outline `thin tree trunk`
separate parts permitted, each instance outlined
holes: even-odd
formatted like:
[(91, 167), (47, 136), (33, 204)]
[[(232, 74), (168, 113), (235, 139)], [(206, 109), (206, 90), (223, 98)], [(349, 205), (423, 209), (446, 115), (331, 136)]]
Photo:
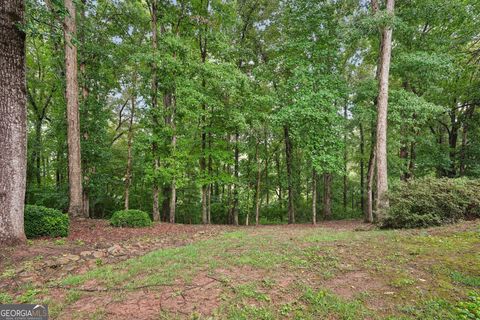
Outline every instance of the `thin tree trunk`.
[[(375, 172), (376, 154), (375, 146), (372, 140), (372, 145), (369, 160), (367, 172), (367, 188), (366, 195), (367, 193), (366, 209), (364, 219), (365, 222), (369, 223), (373, 223), (373, 186)], [(373, 140), (373, 136), (372, 139)]]
[[(202, 120), (201, 145), (202, 151), (200, 161), (200, 169), (202, 174), (202, 178), (205, 179), (207, 174), (206, 171), (206, 139), (207, 135), (206, 130), (206, 117), (207, 107), (205, 101), (202, 104)], [(203, 183), (201, 189), (202, 197), (202, 223), (207, 225), (208, 221), (208, 210), (207, 206), (208, 198), (207, 194), (208, 190), (208, 187), (206, 183)], [(204, 32), (200, 32), (199, 35), (200, 50), (201, 60), (202, 64), (205, 64), (207, 55), (207, 40), (206, 29)], [(204, 76), (202, 79), (202, 88), (206, 88), (206, 80)], [(209, 1), (207, 1), (207, 8), (209, 4)]]
[(324, 178), (324, 182), (323, 203), (323, 216), (325, 220), (327, 220), (331, 218), (332, 212), (332, 207), (331, 209), (332, 202), (332, 181), (333, 177), (331, 173), (324, 173), (323, 178)]
[(256, 151), (255, 155), (257, 167), (257, 177), (256, 181), (255, 200), (255, 222), (257, 226), (259, 225), (260, 207), (260, 203), (261, 183), (261, 166), (259, 154), (259, 144), (257, 141), (256, 147)]
[[(211, 224), (211, 201), (213, 185), (214, 184), (210, 183), (208, 184), (207, 197), (207, 224)], [(211, 177), (213, 173), (212, 166), (212, 159), (211, 155), (209, 155), (208, 160), (208, 173), (210, 177)], [(209, 133), (208, 136), (208, 147), (210, 151), (211, 149), (211, 144), (212, 140), (211, 133)]]
[(278, 192), (278, 199), (280, 207), (281, 210), (283, 208), (282, 189), (281, 173), (280, 162), (280, 154), (278, 153), (277, 152), (275, 158), (277, 174)]
[[(348, 184), (347, 159), (348, 154), (346, 153), (348, 152), (347, 147), (347, 133), (345, 129), (344, 136), (344, 159), (343, 185), (343, 208), (345, 213), (347, 209), (347, 202)], [(346, 124), (348, 119), (347, 118), (347, 113), (348, 109), (347, 108), (347, 104), (345, 104), (344, 109), (344, 116), (345, 126)]]
[[(377, 102), (377, 126), (376, 135), (377, 185), (377, 217), (380, 221), (385, 217), (389, 207), (388, 194), (387, 196), (388, 188), (387, 155), (387, 119), (389, 79), (389, 73), (391, 56), (392, 40), (392, 35), (393, 31), (391, 27), (387, 26), (382, 29), (382, 41), (381, 45), (379, 66), (380, 70), (379, 75), (379, 92)], [(386, 12), (393, 15), (394, 9), (394, 0), (386, 0)]]
[(468, 127), (467, 123), (464, 123), (462, 131), (461, 144), (460, 155), (460, 159), (459, 172), (460, 176), (464, 176), (466, 172), (466, 167), (467, 155), (466, 157), (467, 149), (467, 143), (468, 145), (467, 139)]
[[(153, 176), (154, 174), (152, 191), (153, 195), (153, 221), (160, 221), (159, 200), (159, 191), (158, 180), (157, 176), (160, 164), (158, 156), (158, 147), (157, 142), (152, 142), (153, 168)], [(152, 64), (152, 75), (151, 88), (153, 117), (153, 124), (156, 129), (159, 125), (158, 116), (155, 114), (157, 110), (158, 106), (158, 99), (157, 68), (154, 61)], [(152, 51), (155, 58), (158, 46), (157, 31), (157, 5), (156, 0), (152, 0), (150, 6), (151, 21), (152, 37)]]
[(37, 185), (39, 188), (41, 185), (41, 167), (42, 135), (42, 129), (41, 131), (42, 124), (42, 120), (44, 119), (37, 119), (36, 123), (35, 124), (35, 146), (33, 152), (33, 159), (35, 162), (35, 173)]
[(26, 239), (24, 232), (24, 206), (26, 183), (26, 159), (27, 137), (26, 129), (27, 125), (25, 63), (25, 33), (18, 28), (24, 24), (24, 14), (25, 10), (24, 1), (16, 0), (3, 1), (0, 10), (0, 42), (2, 47), (0, 51), (0, 144), (1, 148), (0, 155), (0, 245), (11, 245), (24, 243)]
[[(90, 199), (89, 201), (91, 173), (95, 170), (88, 167), (87, 159), (84, 159), (84, 163), (82, 165), (84, 171), (83, 174), (83, 189), (82, 191), (83, 195), (82, 199), (83, 203), (83, 217), (90, 217)], [(86, 76), (86, 66), (85, 55), (84, 53), (80, 63), (80, 68), (81, 80), (80, 84), (82, 96), (82, 101), (83, 111), (85, 114), (83, 117), (84, 121), (87, 121), (88, 117), (88, 106), (87, 101), (89, 94), (89, 90), (87, 85)], [(81, 9), (81, 22), (84, 23), (86, 19), (85, 11), (86, 9), (87, 0), (82, 0)], [(89, 137), (88, 129), (83, 129), (86, 130), (82, 133), (82, 137), (87, 141)], [(79, 38), (81, 43), (85, 43), (84, 32), (80, 32)]]
[(132, 153), (133, 135), (133, 123), (135, 112), (135, 107), (136, 97), (133, 91), (132, 93), (131, 100), (131, 111), (128, 130), (127, 145), (127, 165), (125, 179), (125, 210), (129, 210), (129, 200), (131, 181), (131, 175), (133, 159)]
[(360, 161), (360, 181), (361, 201), (361, 212), (364, 213), (365, 211), (365, 195), (364, 168), (365, 147), (365, 141), (363, 125), (360, 122), (360, 156), (361, 154)]
[(235, 160), (234, 167), (234, 173), (235, 181), (233, 185), (233, 206), (232, 210), (233, 218), (233, 222), (234, 226), (239, 224), (238, 217), (238, 211), (239, 197), (238, 193), (239, 167), (239, 136), (238, 129), (235, 134), (235, 141), (234, 162)]
[(77, 54), (77, 47), (72, 41), (76, 36), (76, 11), (74, 2), (71, 0), (65, 0), (65, 8), (67, 12), (64, 21), (65, 51), (66, 87), (67, 119), (68, 162), (69, 184), (69, 207), (68, 211), (71, 218), (84, 217), (83, 203), (82, 176), (80, 142), (80, 123), (79, 114), (78, 91)]
[[(176, 98), (173, 94), (172, 99), (172, 105), (171, 121), (172, 137), (171, 141), (172, 155), (175, 159), (176, 148), (177, 144), (176, 123)], [(170, 223), (175, 223), (176, 207), (176, 198), (177, 194), (175, 172), (171, 183), (170, 206), (170, 210), (169, 217)]]
[(288, 223), (291, 224), (295, 223), (294, 201), (293, 196), (293, 192), (292, 169), (292, 146), (289, 135), (289, 131), (288, 126), (284, 125), (284, 130), (285, 150), (286, 156), (287, 173), (288, 193)]
[(265, 135), (264, 141), (265, 153), (265, 179), (264, 177), (265, 183), (266, 202), (267, 208), (269, 205), (270, 201), (269, 196), (270, 192), (269, 187), (269, 164), (268, 145), (267, 126), (265, 125), (264, 133)]
[(317, 202), (317, 175), (315, 169), (312, 169), (312, 222), (315, 226), (317, 222), (317, 216), (316, 218), (317, 212), (316, 204)]

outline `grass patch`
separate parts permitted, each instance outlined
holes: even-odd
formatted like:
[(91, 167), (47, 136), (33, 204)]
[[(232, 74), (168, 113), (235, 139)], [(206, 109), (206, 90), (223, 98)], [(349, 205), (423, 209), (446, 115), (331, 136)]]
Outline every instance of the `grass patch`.
[(451, 273), (451, 278), (454, 282), (462, 284), (468, 286), (480, 288), (480, 277), (476, 276), (472, 276), (461, 274), (463, 273), (457, 272), (456, 271)]
[[(83, 274), (70, 276), (60, 281), (61, 285), (71, 288), (62, 302), (66, 305), (72, 304), (82, 297), (78, 290), (80, 286), (133, 290), (145, 286), (189, 286), (206, 273), (218, 281), (217, 285), (221, 288), (220, 298), (223, 302), (219, 308), (213, 311), (213, 318), (230, 319), (430, 319), (459, 319), (460, 310), (471, 313), (475, 311), (477, 300), (468, 297), (468, 291), (479, 287), (479, 278), (471, 275), (480, 274), (480, 266), (477, 256), (473, 253), (480, 244), (480, 239), (474, 231), (456, 231), (443, 227), (432, 230), (372, 231), (339, 231), (316, 228), (245, 228), (180, 247), (159, 250), (112, 265), (98, 263), (96, 268)], [(358, 277), (341, 286), (351, 286), (356, 292), (346, 298), (333, 294), (339, 281), (324, 281), (352, 273)], [(163, 319), (174, 319), (175, 315), (163, 312), (157, 316)], [(377, 281), (380, 286), (368, 286), (371, 281)], [(191, 314), (191, 318), (202, 318), (202, 315)], [(372, 305), (383, 305), (377, 309), (370, 309)], [(97, 317), (105, 316), (101, 309)], [(111, 291), (111, 297), (120, 291)], [(36, 293), (29, 300), (35, 300)], [(93, 311), (87, 317), (94, 317)], [(151, 288), (160, 291), (164, 289)]]

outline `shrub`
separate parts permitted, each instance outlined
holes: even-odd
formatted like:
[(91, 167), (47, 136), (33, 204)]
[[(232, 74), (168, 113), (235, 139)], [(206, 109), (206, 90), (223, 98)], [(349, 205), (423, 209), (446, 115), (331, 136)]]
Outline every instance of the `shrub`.
[(480, 217), (480, 180), (470, 180), (462, 178), (454, 179), (443, 178), (439, 179), (431, 178), (422, 178), (409, 181), (405, 183), (401, 183), (393, 188), (389, 195), (391, 206), (387, 218), (382, 222), (382, 226), (386, 228), (420, 228), (432, 226), (436, 226), (448, 223), (453, 223), (461, 219), (472, 219)]
[(152, 222), (149, 216), (146, 212), (139, 210), (123, 210), (114, 212), (110, 220), (111, 225), (118, 227), (142, 227), (151, 226)]
[(31, 205), (26, 205), (25, 210), (24, 221), (25, 233), (28, 238), (41, 237), (39, 236), (64, 237), (68, 235), (69, 225), (69, 219), (67, 214), (65, 214), (58, 210), (41, 206)]

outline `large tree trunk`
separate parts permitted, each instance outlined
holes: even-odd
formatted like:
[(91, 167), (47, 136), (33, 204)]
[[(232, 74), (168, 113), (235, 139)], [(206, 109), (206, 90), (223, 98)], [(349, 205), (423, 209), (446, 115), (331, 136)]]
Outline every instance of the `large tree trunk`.
[(76, 9), (73, 0), (65, 0), (65, 8), (67, 12), (64, 23), (65, 49), (66, 90), (67, 118), (68, 163), (69, 183), (69, 214), (71, 218), (84, 217), (83, 204), (82, 176), (81, 161), (80, 138), (80, 125), (78, 95), (77, 48), (72, 40), (76, 37)]
[[(389, 207), (389, 203), (387, 194), (388, 190), (387, 155), (387, 118), (388, 100), (389, 78), (392, 42), (392, 35), (393, 31), (391, 27), (387, 26), (382, 29), (381, 47), (380, 51), (379, 70), (379, 90), (377, 102), (377, 127), (376, 134), (377, 186), (377, 217), (380, 221), (384, 218)], [(393, 15), (394, 7), (394, 0), (386, 0), (386, 12)]]
[(316, 225), (317, 219), (316, 217), (317, 213), (316, 205), (317, 201), (317, 175), (315, 169), (312, 169), (312, 222), (315, 226)]
[(26, 183), (26, 148), (27, 144), (26, 125), (26, 93), (25, 70), (25, 33), (18, 28), (24, 23), (24, 1), (18, 0), (1, 1), (0, 16), (0, 43), (2, 48), (0, 52), (0, 144), (1, 148), (0, 155), (0, 245), (11, 245), (25, 242), (24, 225), (24, 203)]
[(293, 189), (292, 166), (292, 145), (289, 134), (289, 128), (285, 124), (284, 129), (285, 150), (286, 158), (287, 173), (288, 195), (288, 223), (291, 224), (295, 223), (294, 201), (293, 196)]
[(327, 220), (331, 218), (332, 212), (332, 183), (333, 175), (330, 173), (324, 173), (323, 177), (324, 179), (324, 183), (323, 204), (323, 216), (325, 220)]

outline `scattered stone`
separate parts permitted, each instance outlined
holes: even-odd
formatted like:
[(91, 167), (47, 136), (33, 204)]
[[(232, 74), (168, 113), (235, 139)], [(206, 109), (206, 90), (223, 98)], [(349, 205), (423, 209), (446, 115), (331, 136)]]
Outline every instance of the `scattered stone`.
[(20, 272), (18, 275), (21, 277), (30, 277), (34, 276), (34, 273), (29, 271), (22, 271), (24, 272)]
[(66, 254), (68, 255), (63, 256), (67, 259), (71, 261), (78, 261), (80, 258), (80, 256), (71, 254)]
[(61, 257), (57, 258), (55, 262), (56, 262), (56, 265), (64, 265), (69, 263), (71, 261), (68, 258), (64, 257)]
[(93, 251), (82, 251), (80, 254), (81, 257), (87, 258), (93, 255)]
[(117, 256), (125, 255), (123, 248), (120, 245), (116, 244), (107, 249), (107, 251), (110, 255)]
[(64, 270), (69, 272), (74, 270), (75, 269), (77, 268), (73, 265), (67, 265), (63, 267)]
[(422, 282), (426, 282), (427, 280), (421, 278), (417, 279)]
[(385, 295), (394, 295), (394, 292), (384, 292)]
[(106, 253), (103, 251), (94, 251), (93, 253), (93, 257), (97, 259), (98, 259), (102, 258), (106, 256)]

